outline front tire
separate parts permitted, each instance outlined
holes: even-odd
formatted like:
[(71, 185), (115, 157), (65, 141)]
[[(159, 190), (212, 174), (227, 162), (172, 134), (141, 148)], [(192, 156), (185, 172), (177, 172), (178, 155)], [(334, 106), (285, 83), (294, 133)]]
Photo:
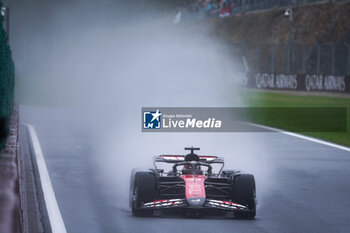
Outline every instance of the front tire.
[(235, 211), (234, 213), (236, 218), (248, 218), (250, 219), (255, 217), (256, 215), (256, 188), (254, 176), (250, 174), (239, 174), (234, 177), (233, 182), (233, 202), (243, 205), (248, 207), (249, 211)]
[(144, 171), (137, 171), (139, 172), (135, 172), (134, 179), (133, 178), (134, 183), (131, 194), (131, 207), (133, 215), (138, 216), (148, 216), (153, 214), (153, 210), (144, 209), (140, 209), (141, 206), (145, 203), (150, 202), (155, 200), (156, 194), (156, 178), (155, 174), (150, 172)]

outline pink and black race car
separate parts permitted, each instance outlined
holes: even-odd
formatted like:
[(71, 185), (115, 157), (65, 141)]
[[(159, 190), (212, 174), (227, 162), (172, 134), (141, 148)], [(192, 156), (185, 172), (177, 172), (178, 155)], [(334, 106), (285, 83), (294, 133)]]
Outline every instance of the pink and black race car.
[[(193, 152), (200, 148), (184, 148), (191, 151), (186, 155), (162, 155), (154, 157), (154, 164), (155, 168), (147, 171), (133, 171), (131, 178), (130, 193), (130, 205), (134, 216), (143, 216), (152, 215), (154, 210), (158, 210), (171, 212), (178, 211), (183, 211), (186, 213), (203, 214), (201, 213), (217, 214), (234, 213), (234, 217), (249, 218), (254, 218), (256, 214), (256, 192), (254, 176), (250, 174), (244, 174), (239, 171), (229, 170), (223, 170), (224, 164), (224, 159), (216, 156), (198, 155)], [(157, 167), (157, 163), (166, 163), (171, 165), (171, 169), (167, 172)], [(219, 166), (217, 174), (213, 172), (213, 166)]]

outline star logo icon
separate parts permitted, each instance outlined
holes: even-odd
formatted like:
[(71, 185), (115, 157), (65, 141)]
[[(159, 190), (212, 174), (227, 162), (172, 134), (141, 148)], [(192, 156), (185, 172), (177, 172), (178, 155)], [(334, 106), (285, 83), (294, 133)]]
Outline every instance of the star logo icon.
[(160, 129), (161, 127), (161, 122), (162, 114), (158, 108), (157, 110), (151, 111), (143, 111), (143, 129)]
[(156, 109), (158, 110), (154, 113), (152, 113), (152, 117), (153, 115), (151, 122), (153, 122), (155, 120), (159, 121), (159, 117), (163, 114), (159, 112), (159, 109)]

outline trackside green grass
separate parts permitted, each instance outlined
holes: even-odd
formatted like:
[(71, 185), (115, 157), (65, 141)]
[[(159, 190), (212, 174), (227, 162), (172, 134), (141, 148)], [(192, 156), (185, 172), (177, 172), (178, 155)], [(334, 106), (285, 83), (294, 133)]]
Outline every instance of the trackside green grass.
[[(331, 116), (321, 120), (317, 118), (317, 114), (315, 114), (315, 121), (319, 121), (321, 125), (318, 125), (321, 127), (339, 128), (339, 125), (343, 125), (345, 129), (337, 133), (335, 129), (331, 132), (322, 130), (319, 130), (323, 132), (314, 132), (318, 130), (312, 130), (312, 132), (305, 132), (300, 126), (305, 126), (313, 117), (309, 113), (310, 117), (299, 117), (292, 116), (288, 117), (277, 117), (274, 110), (265, 111), (263, 117), (251, 117), (250, 121), (257, 123), (286, 130), (321, 139), (350, 147), (350, 98), (345, 98), (335, 97), (300, 95), (288, 94), (264, 91), (245, 90), (241, 93), (245, 103), (248, 107), (267, 108), (322, 108), (346, 108), (346, 119), (343, 118), (343, 122), (340, 124), (341, 119), (335, 118)], [(314, 122), (310, 122), (312, 125)]]

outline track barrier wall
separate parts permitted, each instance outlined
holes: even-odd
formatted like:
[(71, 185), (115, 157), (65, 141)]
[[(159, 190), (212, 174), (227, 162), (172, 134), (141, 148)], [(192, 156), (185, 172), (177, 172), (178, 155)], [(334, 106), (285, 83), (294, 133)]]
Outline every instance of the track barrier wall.
[(4, 29), (4, 26), (7, 22), (4, 21), (4, 9), (0, 1), (1, 16), (0, 14), (0, 150), (4, 148), (7, 136), (9, 132), (9, 128), (11, 113), (12, 115), (14, 96), (14, 64), (11, 55), (11, 51), (8, 42), (8, 38), (7, 34)]
[(247, 73), (242, 76), (242, 86), (250, 88), (259, 89), (285, 90), (313, 92), (320, 92), (339, 93), (350, 94), (350, 76), (332, 75), (323, 75), (291, 74), (283, 74), (261, 73)]

